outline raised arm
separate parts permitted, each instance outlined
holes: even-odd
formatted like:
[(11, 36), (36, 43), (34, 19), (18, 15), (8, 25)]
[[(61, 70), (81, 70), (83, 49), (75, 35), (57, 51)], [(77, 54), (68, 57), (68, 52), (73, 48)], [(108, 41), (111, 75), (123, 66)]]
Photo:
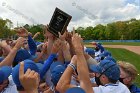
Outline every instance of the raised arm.
[(47, 37), (48, 41), (47, 54), (50, 55), (51, 54), (51, 50), (54, 42), (55, 40), (55, 38), (53, 34), (48, 31), (48, 26), (47, 26), (45, 31), (45, 35), (44, 35), (46, 39)]
[(73, 44), (75, 51), (75, 52), (77, 56), (77, 68), (80, 84), (81, 88), (83, 88), (84, 89), (86, 93), (93, 93), (92, 85), (91, 84), (89, 74), (87, 63), (84, 55), (84, 51), (82, 43), (82, 40), (80, 36), (76, 33), (76, 35), (74, 32), (72, 39)]
[(56, 58), (58, 50), (60, 49), (61, 45), (61, 41), (60, 40), (56, 40), (54, 44), (53, 43), (53, 47), (51, 53), (48, 58), (45, 62), (43, 68), (42, 68), (40, 76), (41, 78), (42, 79), (47, 71), (49, 70), (50, 66), (53, 62), (54, 58)]
[(24, 73), (24, 62), (21, 62), (20, 65), (19, 73), (19, 77), (20, 81), (26, 92), (27, 93), (38, 93), (39, 79), (39, 74), (38, 73), (34, 71), (29, 69)]
[(67, 32), (66, 36), (66, 40), (69, 44), (70, 48), (70, 52), (71, 56), (75, 55), (75, 53), (74, 48), (72, 42), (72, 34), (69, 32)]
[(28, 40), (29, 50), (31, 54), (31, 55), (35, 55), (37, 50), (37, 46), (35, 42), (29, 34), (28, 36)]
[(33, 39), (37, 38), (40, 34), (40, 32), (39, 32), (35, 33), (35, 35), (33, 37)]
[(11, 66), (14, 59), (18, 50), (21, 48), (21, 45), (22, 47), (25, 40), (25, 39), (21, 37), (19, 38), (18, 39), (15, 46), (14, 47), (7, 56), (0, 64), (0, 68), (2, 66)]
[[(57, 84), (56, 89), (61, 93), (65, 93), (67, 89), (74, 87), (75, 87), (77, 86), (73, 85), (70, 84), (72, 75), (74, 71), (74, 69), (69, 65), (66, 69), (62, 76), (61, 77), (58, 83)], [(76, 65), (76, 56), (73, 56), (70, 64)]]

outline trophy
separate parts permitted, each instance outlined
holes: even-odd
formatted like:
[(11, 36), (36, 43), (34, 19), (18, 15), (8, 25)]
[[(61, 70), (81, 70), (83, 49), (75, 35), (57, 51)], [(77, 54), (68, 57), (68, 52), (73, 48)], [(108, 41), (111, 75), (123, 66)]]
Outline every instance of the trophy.
[(57, 8), (56, 8), (50, 22), (48, 27), (48, 31), (55, 35), (57, 37), (59, 37), (58, 31), (59, 32), (62, 34), (64, 33), (72, 17), (73, 16), (71, 16), (68, 14)]

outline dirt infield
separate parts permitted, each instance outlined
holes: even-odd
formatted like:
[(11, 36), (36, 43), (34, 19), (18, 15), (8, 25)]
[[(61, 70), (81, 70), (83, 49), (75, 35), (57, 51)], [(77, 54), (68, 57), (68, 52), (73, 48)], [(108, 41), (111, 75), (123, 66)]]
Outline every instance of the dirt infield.
[[(126, 49), (140, 55), (140, 46), (134, 46), (122, 45), (103, 45), (104, 47), (111, 48), (121, 48)], [(86, 45), (86, 47), (93, 47), (93, 45)]]

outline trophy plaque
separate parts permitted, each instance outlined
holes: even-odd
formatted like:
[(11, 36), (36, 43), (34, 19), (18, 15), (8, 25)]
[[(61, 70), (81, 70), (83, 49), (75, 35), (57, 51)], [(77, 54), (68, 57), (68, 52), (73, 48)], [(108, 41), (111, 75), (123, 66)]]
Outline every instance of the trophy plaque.
[(64, 33), (72, 17), (73, 16), (71, 16), (68, 14), (57, 8), (56, 8), (53, 15), (49, 24), (48, 31), (55, 35), (57, 37), (59, 37), (58, 31), (59, 32), (62, 34)]

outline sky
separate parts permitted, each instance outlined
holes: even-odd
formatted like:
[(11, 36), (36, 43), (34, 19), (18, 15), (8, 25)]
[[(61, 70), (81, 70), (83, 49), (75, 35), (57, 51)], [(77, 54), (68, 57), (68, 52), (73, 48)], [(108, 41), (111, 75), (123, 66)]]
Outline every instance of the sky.
[(72, 16), (72, 19), (69, 24), (68, 29), (72, 29), (72, 27), (78, 27), (80, 26), (85, 27), (90, 26), (94, 26), (98, 24), (105, 24), (110, 23), (115, 21), (124, 20), (128, 20), (132, 18), (140, 19), (140, 0), (0, 0), (0, 18), (6, 19), (10, 19), (13, 23), (15, 27), (18, 23), (18, 25), (31, 24), (49, 24), (51, 18), (56, 7), (57, 7), (64, 11)]

